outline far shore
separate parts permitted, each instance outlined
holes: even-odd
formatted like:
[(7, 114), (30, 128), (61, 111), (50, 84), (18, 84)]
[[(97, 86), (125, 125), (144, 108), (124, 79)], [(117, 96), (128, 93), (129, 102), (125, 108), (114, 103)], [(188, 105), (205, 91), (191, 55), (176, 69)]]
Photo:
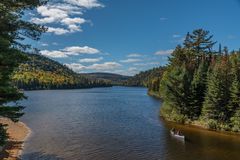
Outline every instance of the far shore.
[(24, 123), (20, 122), (15, 123), (10, 120), (11, 119), (4, 118), (0, 118), (0, 123), (9, 125), (8, 126), (7, 129), (7, 133), (9, 134), (9, 138), (10, 138), (8, 142), (4, 147), (0, 154), (0, 159), (5, 160), (20, 160), (20, 156), (21, 156), (24, 145), (24, 143), (28, 136), (30, 135), (31, 131)]

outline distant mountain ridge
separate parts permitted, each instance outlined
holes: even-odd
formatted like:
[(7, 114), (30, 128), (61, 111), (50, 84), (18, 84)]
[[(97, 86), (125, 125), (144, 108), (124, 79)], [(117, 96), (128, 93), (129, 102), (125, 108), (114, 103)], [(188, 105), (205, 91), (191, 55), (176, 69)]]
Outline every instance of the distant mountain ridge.
[(133, 76), (129, 76), (112, 73), (102, 72), (97, 72), (93, 73), (88, 73), (80, 74), (86, 76), (91, 79), (96, 79), (105, 81), (112, 84), (113, 85), (123, 85), (126, 81), (132, 77)]
[(147, 87), (151, 90), (157, 91), (159, 87), (158, 85), (159, 78), (163, 73), (165, 69), (164, 67), (159, 67), (155, 68), (145, 71), (143, 71), (133, 76), (129, 76), (112, 73), (103, 72), (87, 73), (77, 73), (70, 69), (66, 66), (58, 62), (44, 56), (36, 54), (27, 54), (28, 60), (24, 63), (20, 65), (13, 76), (13, 81), (18, 88), (27, 90), (50, 89), (78, 89), (82, 88), (103, 87), (108, 87), (113, 85), (126, 86)]
[(86, 76), (76, 73), (64, 65), (58, 62), (44, 56), (36, 54), (28, 54), (27, 53), (28, 61), (20, 65), (13, 76), (13, 80), (14, 82), (19, 88), (28, 90), (43, 89), (76, 89), (81, 88), (102, 87), (111, 86), (111, 84), (105, 81), (96, 79), (91, 79)]
[(157, 68), (150, 69), (146, 71), (142, 71), (139, 73), (128, 79), (125, 83), (125, 85), (130, 86), (136, 86), (149, 87), (151, 85), (152, 81), (153, 80), (159, 77), (161, 77), (161, 76), (165, 70), (165, 67), (155, 67)]
[(145, 71), (143, 71), (137, 74), (131, 78), (127, 80), (124, 84), (125, 86), (140, 87), (147, 87), (148, 89), (148, 94), (157, 98), (161, 98), (160, 91), (159, 93), (160, 86), (161, 85), (159, 85), (165, 71), (166, 71), (166, 67), (161, 66)]

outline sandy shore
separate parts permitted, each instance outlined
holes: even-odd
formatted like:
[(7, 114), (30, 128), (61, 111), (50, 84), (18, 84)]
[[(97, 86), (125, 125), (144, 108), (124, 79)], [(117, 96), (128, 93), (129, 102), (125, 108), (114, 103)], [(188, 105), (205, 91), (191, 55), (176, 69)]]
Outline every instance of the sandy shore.
[(0, 159), (5, 160), (17, 160), (21, 159), (18, 157), (21, 155), (24, 144), (24, 142), (31, 132), (30, 130), (24, 123), (20, 122), (15, 123), (8, 119), (4, 118), (0, 118), (0, 123), (9, 125), (8, 126), (7, 133), (8, 133), (10, 138), (9, 141), (0, 154)]

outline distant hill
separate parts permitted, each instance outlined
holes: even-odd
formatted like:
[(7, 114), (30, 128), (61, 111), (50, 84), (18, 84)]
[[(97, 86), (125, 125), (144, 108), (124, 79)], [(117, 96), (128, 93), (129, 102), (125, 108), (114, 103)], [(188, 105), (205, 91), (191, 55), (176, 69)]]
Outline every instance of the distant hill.
[(158, 67), (145, 71), (143, 71), (129, 79), (123, 84), (126, 86), (130, 86), (147, 87), (148, 89), (148, 94), (157, 98), (161, 98), (160, 91), (159, 93), (160, 86), (160, 82), (162, 78), (164, 71), (165, 73), (166, 67)]
[(96, 87), (101, 87), (110, 86), (110, 84), (105, 81), (102, 80), (90, 79), (83, 75), (78, 74), (72, 71), (72, 70), (65, 66), (60, 63), (48, 58), (47, 57), (35, 54), (29, 54), (27, 55), (29, 60), (25, 63), (20, 65), (13, 76), (13, 80), (14, 82), (19, 88), (24, 89), (30, 90), (37, 89), (68, 89)]
[(80, 74), (86, 76), (91, 79), (96, 79), (106, 81), (112, 84), (113, 85), (121, 85), (126, 82), (130, 77), (131, 79), (131, 76), (127, 76), (118, 74), (111, 73), (97, 72), (95, 73), (90, 73)]
[(130, 86), (136, 86), (149, 87), (150, 84), (151, 86), (152, 81), (157, 78), (161, 76), (165, 70), (165, 67), (158, 67), (145, 71), (143, 71), (128, 79), (125, 83), (125, 85)]

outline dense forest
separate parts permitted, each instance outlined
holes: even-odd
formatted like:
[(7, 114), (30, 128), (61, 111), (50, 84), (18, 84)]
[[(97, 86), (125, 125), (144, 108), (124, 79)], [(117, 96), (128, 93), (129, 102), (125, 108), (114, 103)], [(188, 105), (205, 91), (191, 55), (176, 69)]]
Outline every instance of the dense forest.
[(229, 52), (226, 46), (222, 49), (220, 44), (217, 52), (212, 49), (215, 45), (215, 41), (212, 41), (213, 36), (208, 34), (209, 32), (201, 29), (197, 29), (192, 33), (188, 33), (182, 46), (177, 46), (175, 50), (169, 58), (169, 63), (159, 83), (159, 92), (163, 100), (163, 104), (161, 108), (161, 115), (164, 119), (180, 123), (188, 123), (197, 125), (216, 130), (222, 130), (240, 132), (240, 51), (235, 51)]
[(93, 79), (91, 79), (86, 76), (78, 74), (74, 72), (70, 69), (60, 63), (43, 56), (36, 54), (27, 54), (28, 58), (27, 62), (22, 63), (15, 72), (13, 77), (13, 81), (16, 86), (21, 89), (31, 90), (42, 89), (72, 89), (83, 88), (98, 87), (102, 87), (111, 86), (111, 84), (103, 80)]
[(124, 85), (129, 86), (137, 86), (148, 87), (152, 88), (151, 86), (154, 80), (160, 78), (163, 73), (165, 69), (165, 67), (157, 67), (146, 71), (142, 71), (134, 76), (130, 78), (126, 81), (125, 81)]
[(93, 79), (93, 80), (95, 79), (102, 80), (111, 84), (115, 86), (120, 86), (124, 84), (130, 77), (131, 79), (131, 76), (127, 76), (113, 73), (97, 72), (93, 73), (82, 73), (81, 75), (87, 76), (89, 79)]
[(164, 67), (160, 66), (162, 67), (157, 67), (146, 71), (142, 71), (134, 76), (125, 81), (124, 81), (122, 85), (126, 86), (139, 87), (147, 87), (149, 95), (159, 98), (160, 98), (159, 85), (166, 67)]

